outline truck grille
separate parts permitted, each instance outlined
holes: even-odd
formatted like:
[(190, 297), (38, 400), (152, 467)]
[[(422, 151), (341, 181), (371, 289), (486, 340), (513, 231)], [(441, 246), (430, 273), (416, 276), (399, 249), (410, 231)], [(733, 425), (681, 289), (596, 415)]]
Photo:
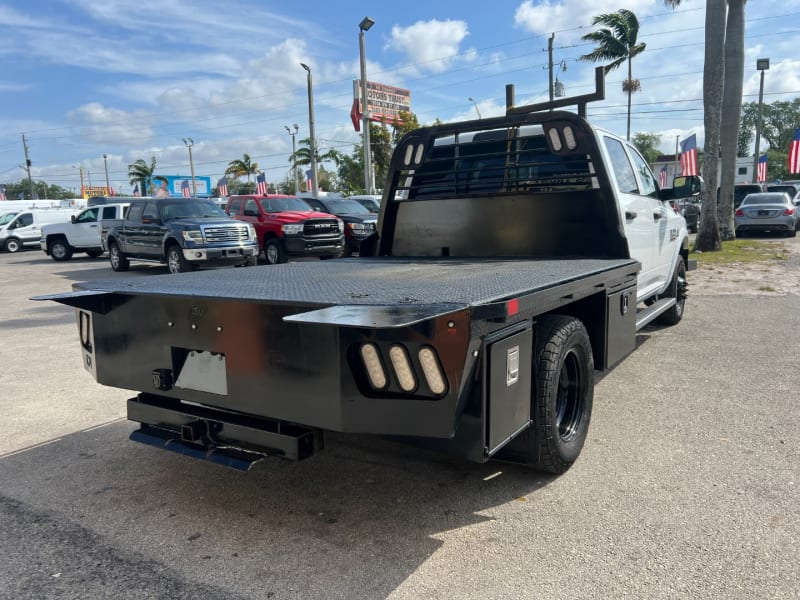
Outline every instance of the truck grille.
[(312, 237), (336, 235), (340, 234), (338, 223), (338, 221), (329, 219), (325, 220), (319, 219), (310, 219), (305, 222), (303, 234), (306, 238)]
[(214, 243), (237, 242), (248, 241), (248, 227), (236, 226), (209, 227), (204, 229), (205, 240), (209, 243)]

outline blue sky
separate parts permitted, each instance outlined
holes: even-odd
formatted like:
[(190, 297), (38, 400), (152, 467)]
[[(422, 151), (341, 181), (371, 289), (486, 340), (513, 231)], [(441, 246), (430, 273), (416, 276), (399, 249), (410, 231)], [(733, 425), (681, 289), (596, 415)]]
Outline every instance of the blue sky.
[[(366, 11), (347, 3), (310, 0), (295, 3), (249, 0), (221, 2), (178, 0), (26, 0), (0, 4), (0, 98), (0, 183), (24, 178), (22, 134), (27, 140), (34, 178), (67, 187), (79, 187), (79, 166), (96, 186), (105, 184), (103, 153), (107, 155), (110, 185), (128, 194), (127, 165), (139, 158), (156, 157), (160, 174), (189, 174), (188, 152), (182, 138), (192, 138), (196, 174), (219, 179), (228, 163), (247, 153), (266, 171), (268, 182), (281, 181), (288, 175), (291, 138), (283, 126), (299, 124), (299, 139), (309, 135), (307, 80), (301, 62), (312, 68), (316, 135), (322, 152), (332, 147), (349, 154), (360, 139), (350, 120), (353, 80), (359, 77), (358, 23), (368, 14), (376, 23), (366, 34), (367, 80), (410, 89), (412, 110), (423, 124), (503, 114), (506, 84), (514, 83), (518, 105), (543, 100), (548, 96), (548, 37), (554, 32), (554, 63), (568, 96), (593, 91), (593, 64), (576, 61), (593, 47), (579, 39), (591, 29), (591, 16), (627, 7), (640, 18), (640, 39), (648, 49), (634, 60), (634, 76), (641, 80), (642, 92), (635, 94), (631, 130), (660, 134), (663, 152), (673, 152), (676, 138), (695, 133), (703, 145), (702, 94), (704, 0), (686, 0), (679, 10), (666, 9), (661, 0), (501, 0), (493, 3), (449, 0), (371, 3)], [(800, 97), (800, 0), (750, 0), (746, 6), (745, 101), (758, 101), (757, 57), (772, 60), (765, 78), (765, 102)], [(606, 100), (589, 106), (589, 119), (624, 136), (626, 100), (621, 90), (622, 69), (608, 74)]]

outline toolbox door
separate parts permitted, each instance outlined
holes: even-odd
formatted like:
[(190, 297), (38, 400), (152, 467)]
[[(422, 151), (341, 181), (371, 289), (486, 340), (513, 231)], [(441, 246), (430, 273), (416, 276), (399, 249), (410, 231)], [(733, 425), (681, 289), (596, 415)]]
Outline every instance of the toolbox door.
[(527, 324), (525, 328), (491, 341), (487, 340), (488, 352), (488, 374), (486, 411), (487, 427), (487, 443), (488, 455), (492, 455), (519, 432), (527, 427), (530, 421), (532, 374), (532, 354), (533, 334), (531, 325)]

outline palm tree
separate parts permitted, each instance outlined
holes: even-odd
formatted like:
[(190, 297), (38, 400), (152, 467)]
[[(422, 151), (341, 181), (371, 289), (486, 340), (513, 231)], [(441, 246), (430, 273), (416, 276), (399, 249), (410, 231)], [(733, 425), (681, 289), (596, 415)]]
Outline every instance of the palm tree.
[[(728, 182), (727, 171), (733, 177), (736, 151), (736, 137), (729, 143), (729, 133), (738, 131), (740, 126), (741, 94), (743, 75), (744, 28), (744, 0), (706, 0), (704, 75), (703, 88), (705, 147), (702, 170), (707, 187), (702, 204), (702, 219), (699, 232), (695, 242), (695, 249), (701, 251), (721, 250), (722, 235), (731, 240), (735, 234), (733, 230), (733, 184)], [(723, 169), (720, 182), (719, 205), (717, 205), (716, 185), (719, 169), (717, 157), (719, 148), (721, 152)], [(665, 5), (675, 8), (681, 5), (682, 0), (664, 0)], [(721, 139), (724, 134), (725, 143), (721, 144)], [(720, 221), (724, 225), (720, 231)]]
[(143, 159), (139, 159), (128, 165), (128, 170), (129, 182), (132, 186), (139, 184), (141, 196), (148, 195), (151, 180), (157, 164), (156, 157), (152, 155), (150, 165)]
[(251, 162), (251, 158), (249, 154), (245, 153), (242, 159), (239, 159), (231, 161), (225, 172), (226, 175), (230, 175), (236, 178), (246, 175), (248, 183), (249, 185), (251, 175), (256, 175), (259, 171), (259, 167), (257, 163)]
[(627, 137), (630, 141), (631, 94), (641, 88), (639, 80), (632, 78), (632, 58), (644, 51), (646, 47), (646, 43), (637, 43), (639, 27), (638, 20), (633, 12), (626, 9), (621, 9), (613, 13), (602, 14), (593, 18), (592, 25), (604, 25), (604, 28), (582, 36), (583, 40), (594, 42), (598, 45), (591, 53), (580, 56), (579, 60), (592, 62), (611, 61), (603, 67), (606, 74), (626, 62), (628, 66), (628, 77), (623, 82), (622, 90), (628, 93)]

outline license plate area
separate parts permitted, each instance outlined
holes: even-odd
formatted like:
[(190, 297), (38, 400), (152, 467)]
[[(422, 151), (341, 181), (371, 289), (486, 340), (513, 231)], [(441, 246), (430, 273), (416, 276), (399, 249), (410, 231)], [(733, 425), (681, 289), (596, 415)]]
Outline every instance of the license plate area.
[(172, 347), (173, 371), (176, 375), (174, 386), (178, 388), (204, 392), (226, 396), (228, 393), (226, 360), (224, 354), (201, 350)]

